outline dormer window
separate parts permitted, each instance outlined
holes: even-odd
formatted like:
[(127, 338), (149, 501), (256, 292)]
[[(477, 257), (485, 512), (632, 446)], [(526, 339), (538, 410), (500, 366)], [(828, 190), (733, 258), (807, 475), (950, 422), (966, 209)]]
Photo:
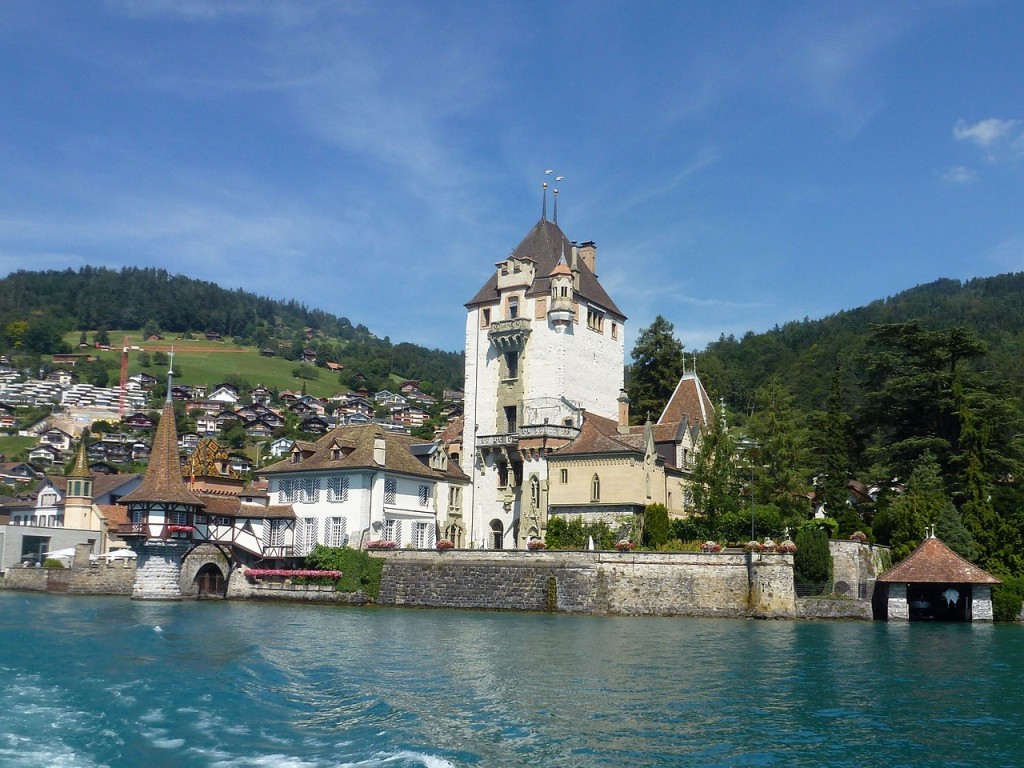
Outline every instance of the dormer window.
[(302, 454), (299, 449), (295, 449), (292, 453), (291, 458), (291, 463), (296, 464), (301, 462), (302, 458)]

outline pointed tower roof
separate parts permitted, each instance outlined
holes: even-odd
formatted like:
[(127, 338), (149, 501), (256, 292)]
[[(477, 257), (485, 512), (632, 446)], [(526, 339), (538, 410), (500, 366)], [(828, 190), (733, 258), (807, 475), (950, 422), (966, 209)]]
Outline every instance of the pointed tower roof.
[(563, 275), (571, 276), (571, 271), (567, 264), (563, 254), (554, 268), (549, 272), (550, 276)]
[[(542, 218), (530, 231), (513, 251), (510, 257), (522, 260), (531, 260), (537, 264), (536, 276), (526, 294), (532, 296), (547, 295), (550, 291), (550, 274), (557, 265), (562, 254), (570, 252), (573, 246), (557, 224)], [(596, 276), (581, 259), (578, 264), (579, 276), (579, 286), (576, 294), (598, 306), (621, 317), (625, 317), (600, 284)], [(497, 274), (493, 272), (488, 281), (465, 306), (469, 307), (498, 301)]]
[(715, 420), (715, 408), (696, 373), (684, 373), (659, 419), (658, 424), (666, 424), (684, 422), (697, 425), (702, 429)]
[(92, 479), (92, 473), (89, 468), (84, 437), (80, 442), (79, 448), (76, 454), (75, 461), (70, 471), (65, 476), (69, 478)]
[(1000, 580), (958, 555), (940, 540), (932, 536), (923, 541), (913, 552), (897, 565), (879, 577), (876, 581), (886, 583), (928, 583), (951, 584), (1002, 584)]
[(184, 504), (204, 507), (204, 502), (187, 488), (182, 475), (179, 458), (175, 420), (172, 401), (168, 400), (164, 405), (160, 422), (154, 437), (147, 471), (139, 488), (121, 499), (122, 503), (139, 502), (150, 502)]

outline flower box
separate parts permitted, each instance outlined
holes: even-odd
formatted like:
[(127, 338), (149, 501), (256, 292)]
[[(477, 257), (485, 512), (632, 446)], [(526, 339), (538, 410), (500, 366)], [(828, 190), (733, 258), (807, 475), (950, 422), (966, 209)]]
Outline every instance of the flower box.
[(744, 547), (745, 551), (753, 553), (761, 553), (764, 549), (764, 545), (754, 540), (750, 540)]
[(339, 579), (342, 575), (342, 571), (330, 570), (290, 569), (267, 569), (251, 568), (245, 570), (244, 575), (254, 579), (275, 577), (296, 578), (322, 578)]
[(367, 543), (367, 548), (374, 550), (391, 550), (397, 548), (397, 542), (385, 540), (375, 540)]
[(797, 546), (792, 540), (786, 540), (779, 544), (777, 548), (779, 552), (787, 554), (791, 554), (797, 551)]
[(191, 525), (172, 524), (168, 526), (168, 531), (171, 533), (192, 533), (194, 529)]
[(635, 550), (636, 546), (636, 543), (631, 541), (625, 540), (620, 540), (614, 544), (616, 550), (626, 552)]
[(530, 550), (546, 550), (546, 544), (543, 540), (535, 539), (531, 540), (527, 543), (527, 548)]
[(707, 553), (718, 553), (722, 551), (722, 546), (714, 541), (707, 541), (701, 545), (701, 551)]
[(440, 539), (435, 542), (436, 549), (441, 551), (451, 549), (455, 546), (453, 541), (446, 539)]

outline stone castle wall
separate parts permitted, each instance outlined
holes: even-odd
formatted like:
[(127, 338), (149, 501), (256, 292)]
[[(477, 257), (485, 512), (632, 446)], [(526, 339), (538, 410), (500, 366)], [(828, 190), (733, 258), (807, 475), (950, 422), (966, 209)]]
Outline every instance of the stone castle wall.
[(404, 551), (379, 554), (386, 559), (378, 603), (385, 605), (636, 615), (742, 616), (793, 617), (797, 614), (790, 555), (751, 555), (736, 551), (717, 554), (677, 553), (544, 552), (493, 551), (479, 552), (442, 552)]

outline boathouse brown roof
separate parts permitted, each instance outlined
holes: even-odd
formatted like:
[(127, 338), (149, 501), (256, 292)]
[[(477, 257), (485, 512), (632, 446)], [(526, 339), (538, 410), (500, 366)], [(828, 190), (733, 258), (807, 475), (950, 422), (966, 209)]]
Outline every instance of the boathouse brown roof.
[(141, 485), (134, 491), (120, 499), (121, 503), (146, 502), (181, 504), (203, 507), (205, 502), (188, 489), (181, 474), (175, 420), (172, 403), (168, 400), (164, 406), (160, 422), (154, 437), (148, 467)]
[(964, 559), (935, 537), (930, 537), (920, 544), (909, 556), (887, 572), (878, 577), (877, 581), (885, 583), (929, 583), (952, 584), (1001, 584), (1002, 581)]

